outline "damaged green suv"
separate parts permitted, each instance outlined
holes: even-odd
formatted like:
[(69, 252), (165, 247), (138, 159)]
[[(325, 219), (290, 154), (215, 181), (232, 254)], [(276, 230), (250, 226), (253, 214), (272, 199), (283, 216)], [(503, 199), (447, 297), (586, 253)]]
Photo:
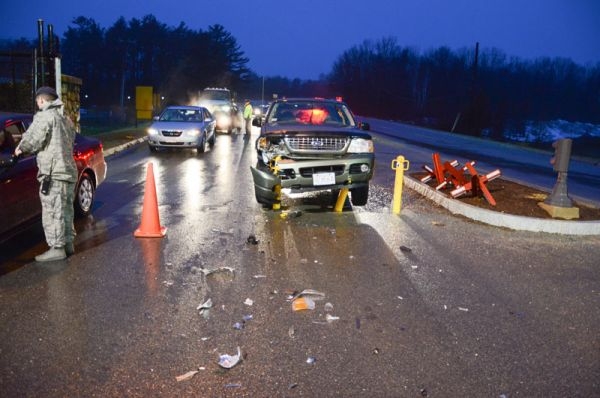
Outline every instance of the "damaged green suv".
[(292, 193), (331, 190), (335, 192), (348, 187), (353, 205), (362, 206), (368, 202), (369, 182), (373, 174), (374, 160), (374, 148), (372, 138), (366, 131), (370, 126), (366, 123), (357, 123), (352, 113), (345, 103), (333, 100), (308, 98), (275, 100), (271, 105), (265, 117), (253, 119), (253, 125), (261, 128), (261, 133), (255, 144), (258, 158), (256, 167), (251, 167), (257, 201), (264, 205), (270, 205), (278, 202), (278, 185), (282, 189), (289, 189)]

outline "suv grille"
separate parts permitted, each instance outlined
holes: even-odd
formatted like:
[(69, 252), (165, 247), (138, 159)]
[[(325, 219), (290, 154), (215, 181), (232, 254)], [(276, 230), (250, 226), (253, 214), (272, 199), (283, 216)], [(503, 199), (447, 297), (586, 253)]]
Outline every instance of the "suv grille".
[(181, 136), (182, 132), (183, 131), (174, 131), (162, 130), (161, 132), (163, 136), (172, 137), (177, 137)]
[(341, 152), (345, 149), (347, 144), (348, 144), (349, 138), (345, 137), (286, 137), (285, 141), (287, 145), (292, 151), (305, 152)]

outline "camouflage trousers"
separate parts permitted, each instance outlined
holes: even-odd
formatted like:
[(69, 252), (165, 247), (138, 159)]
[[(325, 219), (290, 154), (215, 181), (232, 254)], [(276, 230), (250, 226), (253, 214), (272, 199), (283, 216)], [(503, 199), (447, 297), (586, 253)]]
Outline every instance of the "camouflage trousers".
[(48, 194), (45, 195), (40, 192), (40, 197), (42, 208), (42, 223), (47, 243), (51, 247), (64, 247), (66, 243), (72, 243), (75, 235), (75, 231), (73, 222), (74, 218), (74, 209), (73, 205), (74, 195), (74, 183), (57, 180), (52, 180)]

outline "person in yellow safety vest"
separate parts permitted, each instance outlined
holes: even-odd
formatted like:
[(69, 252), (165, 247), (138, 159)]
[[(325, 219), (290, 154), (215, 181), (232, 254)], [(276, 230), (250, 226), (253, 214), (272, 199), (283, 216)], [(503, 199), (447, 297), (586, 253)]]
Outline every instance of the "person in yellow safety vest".
[(249, 100), (247, 98), (244, 105), (243, 116), (245, 120), (245, 132), (247, 137), (249, 137), (251, 133), (252, 119), (253, 109), (251, 104)]

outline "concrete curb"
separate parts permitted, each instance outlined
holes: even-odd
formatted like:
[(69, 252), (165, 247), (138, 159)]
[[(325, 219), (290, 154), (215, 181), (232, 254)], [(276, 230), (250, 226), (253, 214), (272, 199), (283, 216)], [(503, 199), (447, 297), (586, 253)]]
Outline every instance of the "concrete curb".
[(147, 137), (142, 137), (137, 139), (120, 145), (103, 151), (104, 155), (104, 157), (108, 157), (114, 154), (122, 151), (130, 147), (138, 144), (143, 142), (147, 140)]
[(408, 188), (412, 189), (450, 211), (451, 213), (461, 215), (476, 221), (495, 226), (508, 228), (514, 230), (552, 233), (570, 235), (600, 235), (600, 221), (587, 221), (549, 220), (531, 217), (520, 216), (502, 213), (476, 207), (451, 198), (429, 186), (405, 174), (404, 179), (404, 183)]

